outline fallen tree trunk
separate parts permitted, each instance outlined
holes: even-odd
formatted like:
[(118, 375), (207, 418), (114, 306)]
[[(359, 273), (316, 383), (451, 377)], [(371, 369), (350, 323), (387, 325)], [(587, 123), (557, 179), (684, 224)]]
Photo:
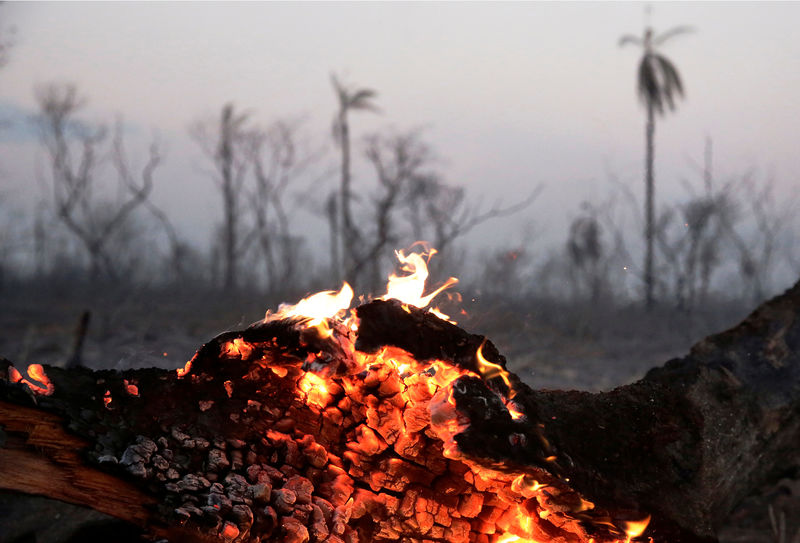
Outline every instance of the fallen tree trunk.
[(34, 371), (29, 384), (50, 396), (33, 393), (6, 361), (0, 368), (0, 488), (45, 495), (99, 509), (144, 527), (157, 537), (255, 541), (500, 541), (501, 534), (544, 541), (621, 541), (641, 533), (636, 522), (651, 514), (647, 535), (658, 542), (714, 541), (714, 531), (738, 501), (763, 483), (798, 465), (800, 418), (800, 282), (783, 295), (764, 304), (739, 326), (698, 343), (686, 357), (668, 362), (638, 382), (606, 393), (534, 391), (503, 370), (505, 361), (491, 344), (425, 312), (378, 300), (358, 308), (358, 334), (339, 329), (331, 340), (286, 320), (219, 335), (201, 349), (185, 371), (141, 370), (122, 372), (45, 368), (46, 377)]

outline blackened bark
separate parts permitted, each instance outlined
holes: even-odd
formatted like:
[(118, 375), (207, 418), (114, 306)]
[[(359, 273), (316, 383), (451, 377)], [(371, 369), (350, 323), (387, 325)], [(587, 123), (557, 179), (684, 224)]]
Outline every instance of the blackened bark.
[[(331, 424), (336, 417), (363, 417), (368, 405), (324, 417), (296, 398), (297, 383), (311, 363), (324, 376), (347, 375), (349, 361), (340, 345), (322, 342), (282, 321), (223, 334), (201, 348), (188, 375), (152, 369), (123, 372), (45, 368), (56, 389), (52, 396), (33, 396), (24, 385), (9, 383), (9, 362), (0, 363), (0, 420), (7, 436), (0, 451), (10, 461), (22, 453), (28, 470), (37, 450), (50, 468), (79, 465), (87, 473), (137, 482), (138, 492), (153, 499), (154, 506), (134, 508), (129, 519), (154, 531), (191, 519), (183, 528), (203, 535), (250, 531), (273, 538), (303, 534), (297, 511), (284, 518), (288, 486), (303, 487), (305, 478), (341, 508), (339, 516), (315, 523), (308, 512), (305, 520), (323, 533), (357, 515), (345, 528), (378, 541), (422, 536), (437, 528), (451, 540), (470, 527), (442, 527), (421, 513), (396, 530), (384, 528), (404, 510), (399, 497), (412, 496), (411, 502), (470, 510), (471, 506), (452, 501), (452, 492), (476, 492), (462, 478), (458, 461), (442, 459), (433, 439), (422, 456), (400, 457), (390, 448), (369, 454), (347, 445), (347, 422)], [(738, 501), (756, 488), (798, 465), (800, 434), (800, 284), (763, 305), (737, 327), (699, 342), (688, 355), (651, 371), (639, 382), (604, 393), (532, 390), (513, 375), (461, 376), (452, 384), (456, 410), (470, 422), (454, 439), (462, 458), (502, 471), (523, 470), (552, 487), (554, 500), (566, 503), (578, 494), (614, 518), (653, 516), (648, 536), (662, 542), (714, 541), (714, 532)], [(357, 309), (360, 325), (356, 347), (368, 353), (387, 345), (400, 347), (421, 360), (444, 360), (479, 374), (478, 348), (489, 362), (504, 366), (506, 361), (488, 341), (422, 311), (404, 308), (397, 302), (374, 301)], [(589, 512), (570, 516), (598, 541), (608, 541)], [(0, 486), (25, 491), (8, 461), (0, 464)], [(335, 477), (338, 467), (321, 468), (329, 454), (346, 459), (348, 486)], [(28, 489), (79, 503), (85, 498), (39, 485)], [(115, 485), (94, 485), (104, 501), (120, 500)], [(548, 524), (551, 535), (578, 542), (577, 532)], [(283, 465), (262, 479), (250, 466)], [(238, 338), (250, 345), (237, 355), (224, 354)], [(75, 447), (73, 435), (87, 444), (75, 457), (63, 456)], [(375, 480), (373, 473), (385, 474), (390, 466), (397, 470), (391, 481)], [(343, 492), (356, 498), (356, 512), (346, 510)], [(512, 419), (505, 401), (510, 401), (526, 416)], [(382, 443), (359, 433), (362, 449)], [(222, 511), (204, 510), (206, 502), (221, 501)], [(267, 482), (276, 491), (257, 498)], [(251, 503), (234, 501), (245, 492)], [(70, 434), (57, 434), (60, 423)], [(484, 526), (477, 515), (471, 526)], [(380, 431), (392, 429), (375, 422)]]

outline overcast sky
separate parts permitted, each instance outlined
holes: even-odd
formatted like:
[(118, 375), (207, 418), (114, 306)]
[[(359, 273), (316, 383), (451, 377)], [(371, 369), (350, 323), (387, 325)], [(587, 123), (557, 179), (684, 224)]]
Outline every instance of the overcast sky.
[[(489, 201), (501, 194), (511, 203), (540, 182), (546, 190), (526, 215), (480, 228), (475, 238), (483, 242), (499, 237), (515, 243), (527, 223), (555, 240), (564, 235), (563, 215), (574, 216), (581, 200), (599, 201), (608, 190), (607, 170), (642, 194), (644, 112), (635, 96), (635, 72), (640, 50), (617, 47), (620, 34), (642, 32), (646, 5), (639, 3), (310, 3), (9, 3), (0, 6), (0, 22), (18, 28), (8, 64), (0, 72), (0, 114), (8, 121), (0, 134), (0, 187), (21, 201), (36, 193), (35, 134), (19, 120), (35, 110), (34, 86), (51, 81), (74, 81), (90, 101), (84, 113), (94, 120), (109, 120), (119, 112), (142, 139), (157, 131), (170, 150), (155, 193), (156, 202), (173, 214), (196, 241), (207, 241), (211, 217), (221, 217), (214, 187), (198, 165), (202, 157), (186, 133), (194, 119), (215, 115), (230, 100), (263, 122), (282, 117), (307, 117), (307, 132), (320, 145), (329, 144), (330, 123), (336, 104), (328, 76), (333, 70), (351, 83), (377, 90), (381, 115), (355, 114), (351, 121), (355, 137), (386, 126), (399, 130), (420, 128), (440, 159), (440, 169), (449, 182), (466, 185), (474, 196)], [(701, 161), (705, 137), (714, 139), (715, 171), (720, 180), (756, 168), (761, 176), (773, 175), (783, 191), (798, 185), (800, 112), (800, 3), (653, 3), (650, 20), (656, 32), (678, 25), (693, 25), (697, 32), (675, 38), (661, 49), (683, 75), (687, 95), (677, 111), (656, 124), (657, 195), (665, 200), (682, 194), (681, 177), (701, 183), (689, 161)], [(367, 187), (373, 181), (362, 171), (356, 183)]]

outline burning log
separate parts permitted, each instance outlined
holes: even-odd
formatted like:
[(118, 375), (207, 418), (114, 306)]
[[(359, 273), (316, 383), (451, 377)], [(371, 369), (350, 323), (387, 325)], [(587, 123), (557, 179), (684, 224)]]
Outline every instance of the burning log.
[[(359, 307), (348, 321), (317, 318), (309, 311), (259, 323), (241, 331), (224, 333), (203, 346), (185, 368), (174, 372), (152, 369), (121, 372), (30, 367), (26, 379), (6, 361), (0, 364), (0, 487), (46, 495), (96, 508), (145, 527), (152, 535), (173, 540), (323, 542), (435, 541), (497, 543), (536, 541), (610, 543), (651, 538), (657, 542), (713, 541), (714, 529), (741, 498), (795, 461), (800, 426), (800, 282), (787, 293), (763, 305), (738, 327), (700, 342), (685, 358), (672, 361), (631, 385), (603, 394), (532, 390), (505, 369), (505, 360), (490, 342), (405, 302), (377, 300)], [(342, 307), (341, 292), (331, 297), (337, 312)]]

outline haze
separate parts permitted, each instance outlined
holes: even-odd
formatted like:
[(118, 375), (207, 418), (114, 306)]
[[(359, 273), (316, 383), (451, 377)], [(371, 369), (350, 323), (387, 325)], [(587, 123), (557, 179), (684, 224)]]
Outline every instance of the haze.
[[(630, 3), (10, 3), (0, 7), (3, 23), (17, 26), (16, 42), (0, 75), (0, 104), (7, 122), (2, 134), (2, 187), (23, 208), (43, 194), (35, 179), (43, 170), (34, 133), (24, 119), (35, 112), (34, 86), (51, 81), (73, 81), (89, 100), (86, 117), (106, 121), (120, 113), (143, 143), (156, 131), (169, 151), (153, 196), (196, 243), (207, 244), (212, 222), (222, 217), (217, 192), (201, 167), (201, 154), (186, 132), (193, 120), (218, 115), (223, 104), (230, 101), (264, 122), (277, 118), (306, 118), (306, 130), (315, 145), (331, 147), (330, 125), (336, 106), (328, 75), (334, 71), (350, 83), (377, 90), (381, 115), (357, 114), (351, 120), (354, 141), (369, 132), (391, 126), (400, 131), (419, 127), (439, 158), (439, 169), (449, 182), (466, 186), (475, 199), (516, 201), (541, 182), (546, 189), (530, 209), (510, 219), (485, 223), (469, 239), (478, 244), (494, 244), (499, 234), (510, 243), (519, 243), (533, 230), (548, 239), (561, 240), (581, 201), (597, 199), (608, 189), (608, 171), (642, 195), (644, 110), (635, 97), (635, 71), (640, 51), (616, 46), (622, 33), (640, 34), (646, 19), (644, 4)], [(700, 182), (694, 164), (701, 162), (705, 137), (713, 137), (715, 174), (721, 180), (753, 170), (773, 176), (781, 190), (791, 191), (800, 167), (796, 130), (800, 124), (800, 39), (795, 27), (800, 17), (800, 3), (655, 3), (648, 18), (657, 31), (686, 23), (697, 31), (671, 41), (662, 49), (683, 74), (687, 98), (656, 127), (656, 174), (659, 203), (684, 193), (680, 179)], [(375, 183), (367, 172), (357, 170), (355, 186), (369, 188)], [(335, 173), (320, 181), (335, 187)], [(143, 161), (144, 145), (131, 146)], [(325, 159), (335, 169), (335, 152)]]

